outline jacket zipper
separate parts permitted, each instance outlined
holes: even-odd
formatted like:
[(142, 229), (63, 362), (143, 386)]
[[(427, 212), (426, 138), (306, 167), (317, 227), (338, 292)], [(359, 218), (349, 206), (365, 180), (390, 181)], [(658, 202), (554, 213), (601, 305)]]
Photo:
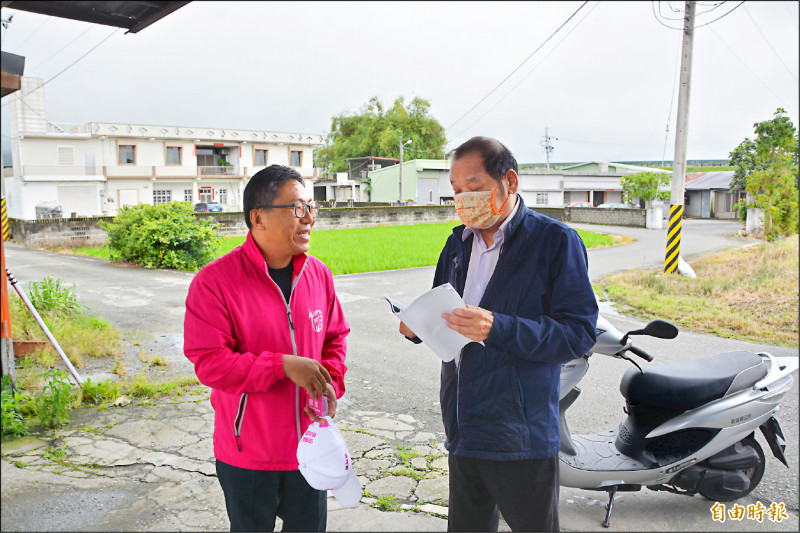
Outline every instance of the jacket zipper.
[[(277, 289), (282, 301), (284, 301), (286, 308), (292, 346), (293, 351), (293, 355), (298, 356), (295, 334), (295, 330), (290, 309), (290, 305), (295, 288), (305, 268), (308, 259), (306, 258), (300, 271), (292, 283), (290, 293), (289, 302), (287, 303), (284, 298), (283, 293), (272, 278), (269, 276), (268, 267), (265, 261), (265, 272), (275, 288)], [(238, 451), (241, 452), (240, 437), (240, 430), (243, 419), (247, 401), (248, 393), (243, 393), (240, 398), (239, 407), (234, 423), (234, 433)], [(297, 434), (299, 444), (301, 437), (300, 426), (299, 390), (299, 386), (295, 385), (295, 409)]]

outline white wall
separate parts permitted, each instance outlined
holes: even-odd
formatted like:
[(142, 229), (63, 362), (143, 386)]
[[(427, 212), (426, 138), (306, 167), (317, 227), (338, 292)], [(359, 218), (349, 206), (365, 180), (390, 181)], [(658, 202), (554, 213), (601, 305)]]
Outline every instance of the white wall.
[(61, 205), (63, 216), (68, 217), (73, 211), (78, 216), (94, 216), (100, 213), (100, 191), (103, 183), (96, 181), (28, 181), (23, 184), (18, 178), (9, 178), (6, 182), (9, 199), (8, 214), (10, 218), (36, 219), (35, 205), (45, 202), (52, 202)]

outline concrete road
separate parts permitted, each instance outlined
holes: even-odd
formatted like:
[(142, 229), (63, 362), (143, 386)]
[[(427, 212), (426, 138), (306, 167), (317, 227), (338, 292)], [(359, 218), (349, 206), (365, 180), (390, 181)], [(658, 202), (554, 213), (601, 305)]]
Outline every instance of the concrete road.
[[(411, 415), (430, 432), (443, 438), (438, 401), (439, 360), (424, 346), (413, 346), (396, 333), (397, 324), (382, 296), (390, 295), (406, 303), (429, 288), (433, 275), (433, 267), (339, 276), (334, 281), (352, 330), (349, 338), (347, 392), (342, 402), (354, 409)], [(193, 369), (181, 352), (183, 305), (192, 274), (172, 271), (150, 271), (113, 265), (101, 260), (29, 250), (11, 245), (6, 250), (8, 264), (17, 278), (25, 282), (53, 274), (75, 284), (81, 300), (122, 329), (139, 331), (145, 349), (159, 351), (171, 362), (169, 373), (189, 373)], [(798, 521), (798, 466), (797, 425), (798, 386), (796, 382), (790, 397), (785, 400), (779, 418), (789, 441), (786, 452), (791, 466), (789, 470), (772, 457), (760, 434), (759, 439), (769, 459), (761, 486), (740, 504), (784, 502), (793, 520), (781, 524), (749, 522), (719, 524), (710, 520), (710, 501), (648, 491), (618, 496), (612, 521), (613, 529), (654, 530), (796, 529)], [(569, 412), (569, 424), (573, 434), (593, 433), (614, 427), (625, 417), (617, 383), (630, 364), (596, 355), (589, 373), (580, 385), (584, 393)], [(595, 280), (613, 271), (663, 265), (665, 231), (584, 225), (575, 227), (633, 236), (634, 244), (589, 251), (590, 277)], [(749, 343), (684, 332), (672, 341), (643, 338), (640, 345), (657, 357), (653, 364), (684, 360), (720, 352), (738, 350), (764, 350), (780, 356), (797, 356), (797, 350)], [(690, 262), (696, 255), (748, 243), (746, 239), (735, 237), (739, 223), (709, 220), (685, 220), (681, 255)], [(571, 489), (562, 489), (562, 528), (566, 530), (599, 530), (605, 494)], [(603, 314), (622, 331), (639, 327), (642, 323), (615, 315), (608, 309)], [(87, 371), (101, 379), (108, 369), (96, 368)], [(136, 348), (128, 352), (131, 368), (137, 364)]]

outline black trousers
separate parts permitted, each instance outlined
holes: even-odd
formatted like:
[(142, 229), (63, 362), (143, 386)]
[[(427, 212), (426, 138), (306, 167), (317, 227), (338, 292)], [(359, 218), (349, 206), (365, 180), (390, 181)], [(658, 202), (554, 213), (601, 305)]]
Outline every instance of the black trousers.
[(327, 519), (327, 491), (320, 491), (312, 488), (299, 471), (265, 471), (242, 469), (217, 460), (216, 465), (217, 476), (225, 497), (226, 506), (232, 532), (274, 531), (276, 515), (284, 521), (282, 531), (325, 531)]
[(449, 459), (449, 500), (448, 531), (498, 531), (500, 512), (512, 531), (559, 531), (558, 510), (559, 490), (558, 457), (540, 460), (496, 461), (461, 457), (450, 454)]

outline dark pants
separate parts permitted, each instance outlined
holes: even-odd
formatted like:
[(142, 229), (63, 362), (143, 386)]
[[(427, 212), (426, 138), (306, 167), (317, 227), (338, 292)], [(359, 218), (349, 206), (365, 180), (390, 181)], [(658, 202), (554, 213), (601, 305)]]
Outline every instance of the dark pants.
[(542, 460), (498, 461), (476, 459), (451, 455), (449, 457), (449, 500), (448, 531), (498, 531), (500, 512), (512, 531), (559, 531), (558, 512), (559, 486), (557, 457)]
[(327, 491), (320, 491), (312, 488), (299, 471), (265, 471), (242, 469), (217, 460), (216, 465), (217, 476), (224, 494), (231, 531), (274, 531), (276, 515), (284, 521), (282, 531), (325, 531), (327, 518)]

